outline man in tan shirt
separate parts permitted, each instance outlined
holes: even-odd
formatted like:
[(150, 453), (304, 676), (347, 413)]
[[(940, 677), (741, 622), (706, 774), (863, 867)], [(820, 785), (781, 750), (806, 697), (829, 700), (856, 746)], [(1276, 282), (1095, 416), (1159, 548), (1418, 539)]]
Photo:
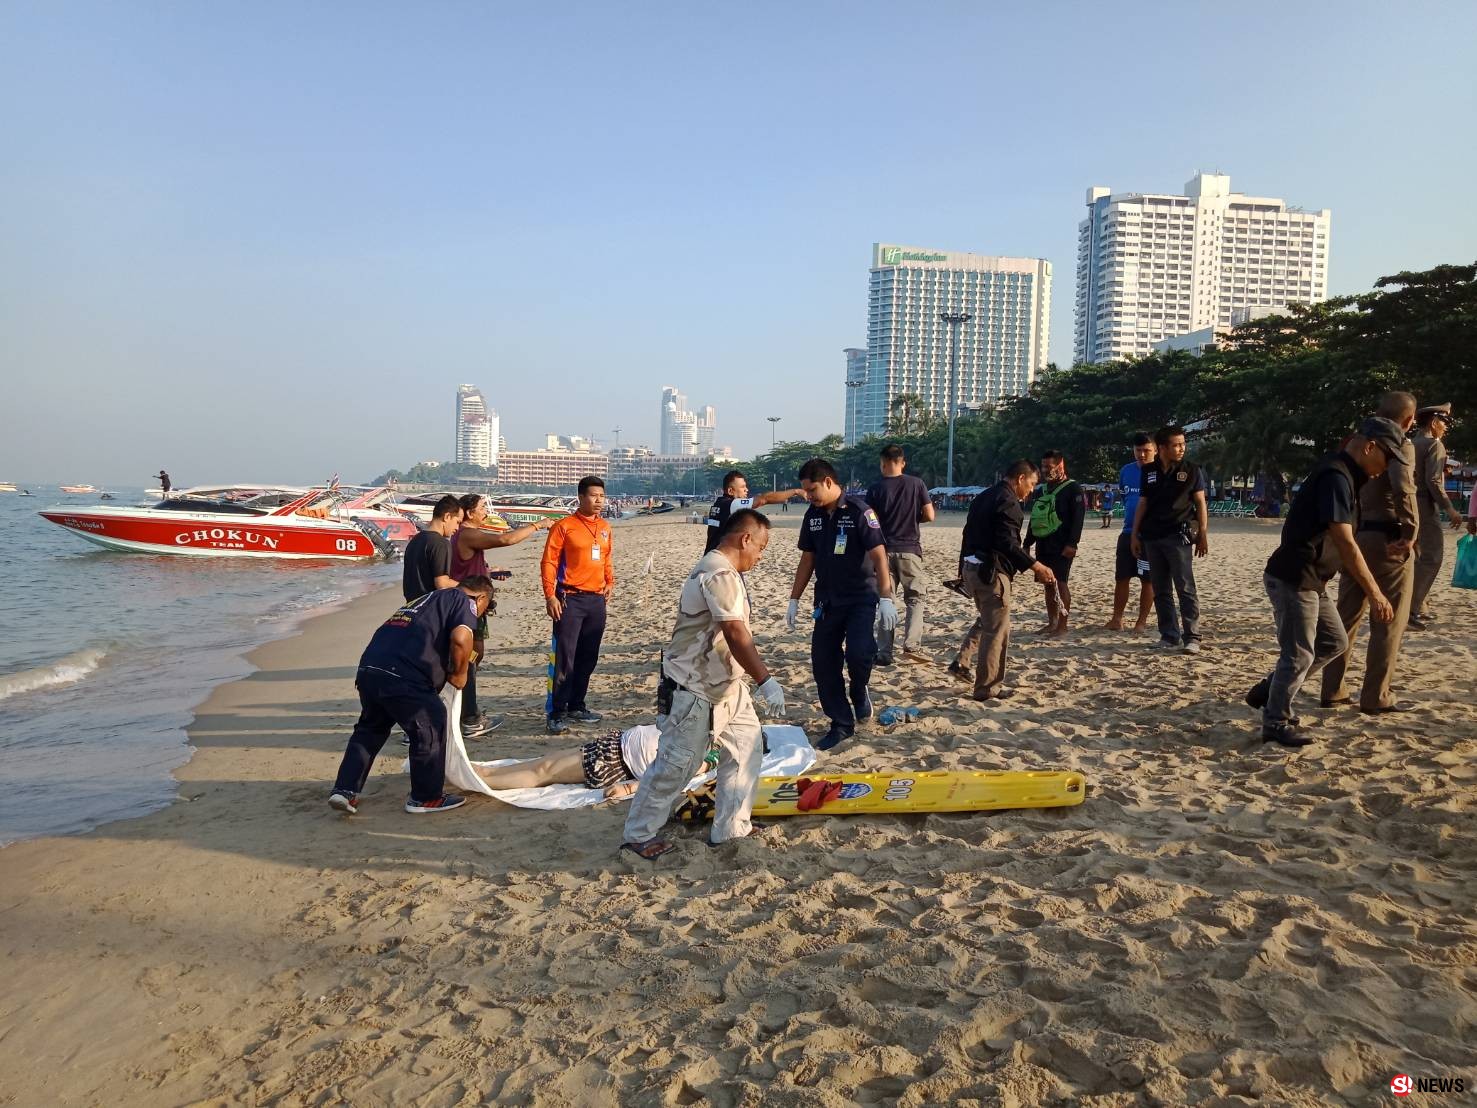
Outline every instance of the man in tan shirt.
[(769, 541), (769, 519), (749, 508), (731, 514), (718, 545), (701, 558), (682, 587), (673, 634), (664, 655), (658, 707), (661, 732), (655, 759), (643, 774), (625, 824), (623, 848), (651, 861), (674, 848), (658, 836), (691, 780), (701, 772), (711, 744), (719, 747), (715, 816), (709, 842), (712, 846), (751, 834), (751, 815), (763, 751), (761, 729), (744, 675), (752, 677), (765, 704), (773, 714), (784, 715), (784, 693), (760, 657), (749, 630), (750, 606), (742, 574), (758, 563)]
[[(1390, 458), (1384, 474), (1365, 483), (1359, 493), (1359, 521), (1355, 542), (1373, 578), (1394, 609), (1393, 622), (1372, 621), (1365, 674), (1360, 697), (1360, 710), (1370, 714), (1402, 710), (1393, 697), (1390, 688), (1410, 607), (1415, 559), (1412, 550), (1418, 527), (1415, 481), (1415, 446), (1407, 438), (1398, 457)], [(1366, 594), (1346, 566), (1339, 574), (1337, 612), (1349, 637), (1349, 648), (1325, 666), (1322, 677), (1321, 706), (1326, 708), (1352, 703), (1344, 682), (1347, 666), (1354, 649), (1356, 633), (1368, 607)], [(1416, 415), (1416, 398), (1408, 392), (1390, 392), (1383, 397), (1375, 414), (1395, 422), (1403, 432), (1409, 432)]]

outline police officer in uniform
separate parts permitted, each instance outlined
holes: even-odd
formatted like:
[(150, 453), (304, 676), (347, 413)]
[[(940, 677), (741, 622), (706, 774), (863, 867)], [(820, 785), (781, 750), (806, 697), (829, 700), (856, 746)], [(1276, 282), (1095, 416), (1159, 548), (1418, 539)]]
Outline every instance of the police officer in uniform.
[(1439, 574), (1444, 556), (1444, 542), (1440, 522), (1440, 511), (1445, 511), (1454, 530), (1461, 526), (1461, 516), (1449, 499), (1444, 488), (1447, 453), (1442, 441), (1453, 419), (1451, 403), (1421, 407), (1416, 415), (1417, 428), (1412, 437), (1416, 452), (1415, 475), (1416, 497), (1420, 523), (1417, 539), (1417, 555), (1410, 611), (1409, 627), (1422, 631), (1434, 616), (1425, 603)]
[(856, 723), (873, 716), (868, 686), (877, 650), (874, 621), (886, 632), (896, 628), (898, 617), (881, 526), (875, 512), (860, 499), (846, 495), (832, 464), (818, 457), (805, 463), (799, 473), (800, 484), (811, 505), (802, 520), (798, 545), (801, 555), (792, 587), (786, 622), (790, 630), (796, 629), (800, 600), (813, 574), (816, 578), (816, 614), (812, 637), (812, 668), (822, 709), (830, 720), (830, 729), (815, 747), (828, 750), (854, 735)]
[[(1409, 610), (1415, 561), (1413, 551), (1417, 527), (1414, 444), (1406, 438), (1398, 455), (1391, 457), (1384, 475), (1368, 480), (1359, 491), (1355, 542), (1374, 580), (1395, 611), (1392, 622), (1372, 621), (1360, 702), (1360, 711), (1373, 714), (1400, 710), (1390, 689)], [(1359, 626), (1368, 607), (1368, 597), (1346, 565), (1339, 574), (1337, 610), (1350, 641), (1349, 649), (1329, 662), (1323, 671), (1320, 707), (1329, 708), (1351, 703), (1344, 681)], [(1416, 399), (1408, 392), (1391, 392), (1382, 399), (1376, 414), (1395, 423), (1400, 430), (1408, 433), (1416, 416)]]
[(706, 521), (706, 533), (705, 554), (716, 548), (728, 521), (733, 512), (745, 509), (755, 509), (777, 503), (787, 503), (791, 498), (805, 494), (800, 488), (773, 491), (750, 496), (746, 477), (742, 471), (732, 470), (723, 476), (723, 493), (715, 501), (711, 508)]

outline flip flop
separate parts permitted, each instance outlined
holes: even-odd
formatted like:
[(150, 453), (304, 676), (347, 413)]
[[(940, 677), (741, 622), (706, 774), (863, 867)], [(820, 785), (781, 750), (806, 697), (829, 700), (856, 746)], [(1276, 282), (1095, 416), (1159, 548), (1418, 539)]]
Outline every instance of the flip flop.
[(621, 851), (629, 851), (645, 860), (654, 861), (675, 848), (675, 844), (659, 839), (654, 839), (641, 843), (623, 843), (620, 848)]

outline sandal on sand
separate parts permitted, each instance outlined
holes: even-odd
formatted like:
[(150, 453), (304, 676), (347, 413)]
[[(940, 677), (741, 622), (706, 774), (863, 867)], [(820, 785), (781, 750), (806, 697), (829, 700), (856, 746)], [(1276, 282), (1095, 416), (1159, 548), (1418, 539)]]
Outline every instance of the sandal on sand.
[(629, 851), (645, 860), (654, 861), (675, 848), (675, 844), (659, 839), (654, 839), (641, 843), (623, 843), (620, 848), (621, 851)]

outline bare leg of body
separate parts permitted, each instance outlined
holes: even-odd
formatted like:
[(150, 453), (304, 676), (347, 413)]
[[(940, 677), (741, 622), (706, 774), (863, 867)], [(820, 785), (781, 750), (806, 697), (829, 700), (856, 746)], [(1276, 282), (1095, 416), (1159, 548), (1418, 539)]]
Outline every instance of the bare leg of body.
[(478, 773), (489, 786), (495, 789), (535, 788), (555, 784), (585, 784), (581, 748), (559, 753), (534, 761), (527, 761), (505, 766), (477, 769)]

